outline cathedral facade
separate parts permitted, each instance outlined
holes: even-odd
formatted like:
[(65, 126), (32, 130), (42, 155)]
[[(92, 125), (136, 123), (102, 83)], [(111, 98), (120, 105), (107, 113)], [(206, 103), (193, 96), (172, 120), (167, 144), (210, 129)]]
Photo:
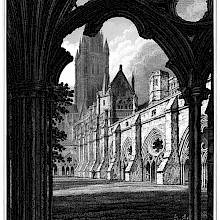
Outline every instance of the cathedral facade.
[[(73, 118), (73, 111), (66, 116), (64, 123), (64, 129), (68, 135), (68, 139), (65, 144), (66, 149), (63, 153), (65, 159), (65, 163), (57, 163), (54, 169), (54, 176), (74, 176), (78, 177), (130, 181), (144, 181), (150, 184), (188, 184), (189, 164), (189, 116), (188, 109), (178, 90), (178, 83), (176, 77), (170, 77), (168, 72), (160, 70), (152, 72), (149, 81), (149, 101), (146, 105), (138, 106), (138, 102), (134, 87), (135, 81), (133, 76), (131, 86), (126, 78), (121, 65), (117, 74), (110, 84), (109, 79), (108, 62), (104, 57), (102, 64), (102, 70), (100, 78), (101, 86), (95, 81), (93, 86), (85, 88), (82, 96), (87, 102), (84, 107), (83, 114), (79, 112), (79, 119), (74, 121), (67, 118)], [(206, 111), (208, 100), (204, 101), (201, 109), (202, 115), (201, 119), (202, 125), (201, 129), (202, 135), (201, 147), (202, 167), (202, 187), (207, 187), (207, 152), (208, 146), (207, 129), (208, 125)], [(83, 106), (83, 99), (79, 97), (80, 85), (78, 72), (76, 72), (76, 102), (78, 110)], [(89, 95), (94, 87), (96, 91), (94, 97)], [(103, 50), (109, 55), (106, 42)], [(92, 66), (89, 62), (87, 70)], [(101, 45), (99, 50), (103, 52)], [(207, 83), (207, 88), (211, 84)], [(78, 66), (81, 61), (75, 65)]]

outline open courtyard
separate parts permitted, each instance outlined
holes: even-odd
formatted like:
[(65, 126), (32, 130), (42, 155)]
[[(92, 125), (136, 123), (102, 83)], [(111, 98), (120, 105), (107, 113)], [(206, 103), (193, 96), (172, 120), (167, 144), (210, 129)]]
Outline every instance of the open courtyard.
[[(71, 178), (58, 178), (54, 179), (53, 204), (53, 219), (59, 220), (66, 219), (113, 219), (142, 219), (157, 220), (176, 219), (186, 220), (188, 215), (188, 187), (180, 185), (150, 185), (145, 182), (125, 182), (91, 179), (75, 178), (69, 177)], [(202, 219), (206, 219), (206, 214), (207, 198), (206, 191), (202, 191)]]

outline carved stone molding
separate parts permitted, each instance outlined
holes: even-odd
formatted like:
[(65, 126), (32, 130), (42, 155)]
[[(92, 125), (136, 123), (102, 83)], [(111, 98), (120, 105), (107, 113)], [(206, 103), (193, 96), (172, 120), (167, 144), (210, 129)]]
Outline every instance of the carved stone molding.
[(204, 87), (198, 86), (200, 87), (188, 88), (182, 88), (182, 97), (180, 98), (184, 98), (185, 102), (185, 105), (189, 105), (200, 104), (201, 106), (202, 101), (208, 99), (209, 93), (210, 95), (210, 90)]

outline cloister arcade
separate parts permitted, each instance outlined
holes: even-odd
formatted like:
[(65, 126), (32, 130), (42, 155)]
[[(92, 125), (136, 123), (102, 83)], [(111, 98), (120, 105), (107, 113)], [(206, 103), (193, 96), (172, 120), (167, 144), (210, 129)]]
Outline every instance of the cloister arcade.
[[(74, 176), (74, 173), (75, 169), (72, 165), (71, 167), (67, 166), (62, 166), (62, 176)], [(53, 176), (56, 176), (54, 177), (58, 176), (58, 169), (56, 165), (55, 165), (53, 169)]]

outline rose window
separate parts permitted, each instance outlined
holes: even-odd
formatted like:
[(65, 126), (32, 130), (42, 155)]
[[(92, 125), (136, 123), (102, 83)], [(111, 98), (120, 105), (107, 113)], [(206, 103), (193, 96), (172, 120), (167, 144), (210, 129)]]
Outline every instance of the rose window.
[(159, 153), (163, 148), (163, 141), (158, 138), (153, 144), (152, 148), (153, 148), (156, 153)]

